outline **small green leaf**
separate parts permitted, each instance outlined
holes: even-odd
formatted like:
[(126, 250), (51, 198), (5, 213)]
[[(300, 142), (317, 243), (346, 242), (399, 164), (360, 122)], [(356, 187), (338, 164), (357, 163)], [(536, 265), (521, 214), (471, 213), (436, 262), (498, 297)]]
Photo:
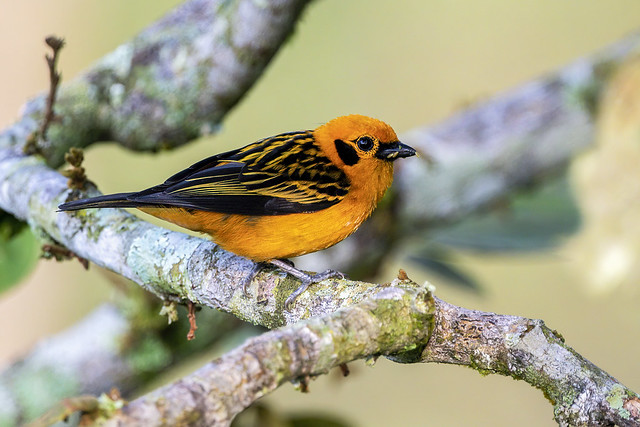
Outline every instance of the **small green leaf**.
[(421, 250), (420, 254), (408, 257), (410, 260), (417, 263), (424, 268), (429, 271), (439, 275), (453, 284), (478, 293), (482, 293), (482, 287), (473, 277), (451, 262), (451, 252), (449, 249), (431, 244)]
[(510, 251), (530, 251), (547, 249), (555, 246), (565, 237), (570, 235), (578, 229), (580, 224), (580, 214), (575, 204), (568, 182), (563, 178), (555, 181), (535, 192), (516, 196), (511, 202), (507, 211), (495, 212), (486, 215), (470, 218), (454, 226), (433, 233), (430, 237), (430, 241), (457, 248), (475, 250), (483, 252)]
[(295, 427), (348, 427), (351, 425), (345, 421), (331, 415), (319, 414), (312, 415), (311, 413), (307, 415), (303, 415), (293, 416), (289, 418), (290, 426)]
[(0, 242), (5, 240), (9, 240), (23, 230), (27, 226), (26, 222), (21, 221), (16, 218), (12, 215), (4, 211), (0, 210)]
[(39, 258), (39, 243), (28, 226), (9, 215), (5, 213), (0, 213), (0, 293), (9, 289), (21, 281), (35, 266)]

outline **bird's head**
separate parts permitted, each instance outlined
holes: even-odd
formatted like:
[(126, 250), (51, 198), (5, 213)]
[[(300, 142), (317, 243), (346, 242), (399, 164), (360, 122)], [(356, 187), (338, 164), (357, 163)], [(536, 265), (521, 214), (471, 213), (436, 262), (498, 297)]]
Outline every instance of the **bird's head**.
[(361, 115), (349, 115), (336, 118), (317, 128), (314, 133), (316, 141), (326, 156), (349, 176), (362, 175), (363, 172), (372, 172), (376, 170), (392, 170), (392, 162), (399, 158), (412, 156), (417, 153), (414, 149), (398, 141), (395, 131), (387, 124), (379, 120)]

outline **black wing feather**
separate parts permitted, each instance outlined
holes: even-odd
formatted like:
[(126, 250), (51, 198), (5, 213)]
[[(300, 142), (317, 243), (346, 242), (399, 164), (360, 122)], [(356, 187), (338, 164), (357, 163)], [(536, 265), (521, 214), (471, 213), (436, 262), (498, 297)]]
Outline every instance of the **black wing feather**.
[(344, 198), (350, 186), (346, 176), (323, 155), (315, 145), (311, 131), (285, 133), (259, 141), (251, 145), (207, 158), (172, 176), (162, 184), (137, 193), (127, 194), (127, 200), (143, 206), (172, 206), (231, 214), (254, 215), (277, 215), (316, 211), (330, 207)]

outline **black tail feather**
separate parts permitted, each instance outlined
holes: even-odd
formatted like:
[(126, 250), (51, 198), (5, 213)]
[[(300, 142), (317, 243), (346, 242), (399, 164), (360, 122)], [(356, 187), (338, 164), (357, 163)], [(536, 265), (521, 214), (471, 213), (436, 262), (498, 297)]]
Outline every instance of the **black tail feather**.
[(58, 206), (59, 211), (73, 211), (82, 209), (99, 208), (116, 208), (137, 207), (145, 204), (128, 199), (128, 197), (136, 193), (119, 193), (117, 194), (105, 195), (92, 198), (76, 200), (65, 203)]

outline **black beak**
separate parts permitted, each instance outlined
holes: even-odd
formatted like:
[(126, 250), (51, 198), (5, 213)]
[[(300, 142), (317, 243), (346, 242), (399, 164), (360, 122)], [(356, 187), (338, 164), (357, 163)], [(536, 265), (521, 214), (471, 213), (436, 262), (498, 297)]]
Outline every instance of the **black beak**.
[(386, 144), (382, 144), (376, 154), (376, 157), (385, 160), (392, 161), (398, 158), (402, 158), (409, 157), (416, 155), (416, 151), (411, 147), (398, 141)]

